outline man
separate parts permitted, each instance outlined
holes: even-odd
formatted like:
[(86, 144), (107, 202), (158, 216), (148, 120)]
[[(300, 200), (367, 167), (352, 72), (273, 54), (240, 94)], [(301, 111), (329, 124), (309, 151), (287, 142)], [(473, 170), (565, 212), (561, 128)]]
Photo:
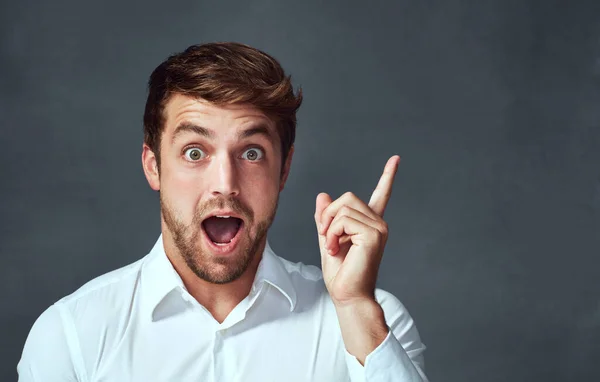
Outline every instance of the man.
[(322, 269), (285, 260), (274, 253), (267, 241), (267, 232), (275, 216), (278, 199), (290, 171), (294, 148), (296, 113), (303, 99), (300, 90), (295, 95), (290, 81), (276, 60), (255, 48), (235, 43), (217, 43), (194, 46), (167, 59), (152, 72), (144, 117), (143, 170), (151, 188), (160, 194), (162, 234), (149, 254), (133, 264), (98, 277), (48, 308), (33, 325), (17, 368), (20, 381), (374, 381), (427, 381), (423, 371), (423, 345), (409, 313), (393, 295), (374, 287), (388, 232), (383, 217), (400, 157), (391, 157), (368, 205), (349, 192), (334, 201), (325, 192), (317, 195), (315, 215)]

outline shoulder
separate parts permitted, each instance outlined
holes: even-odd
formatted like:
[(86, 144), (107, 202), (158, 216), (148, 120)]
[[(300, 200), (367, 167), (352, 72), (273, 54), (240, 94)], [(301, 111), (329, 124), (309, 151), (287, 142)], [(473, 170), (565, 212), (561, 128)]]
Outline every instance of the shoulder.
[(91, 280), (69, 295), (54, 303), (62, 312), (65, 326), (67, 331), (75, 332), (84, 346), (91, 339), (101, 338), (110, 339), (117, 335), (116, 331), (123, 325), (123, 321), (127, 321), (131, 314), (139, 295), (142, 267), (148, 256), (137, 261), (118, 269), (109, 272)]
[(62, 380), (69, 381), (78, 379), (70, 339), (65, 330), (62, 313), (57, 305), (52, 305), (39, 316), (33, 325), (26, 339), (22, 354), (17, 367), (19, 381), (34, 381), (43, 376), (49, 380)]
[(113, 315), (121, 308), (128, 306), (134, 296), (141, 272), (142, 267), (147, 257), (145, 257), (133, 263), (106, 273), (89, 281), (72, 293), (64, 297), (54, 304), (61, 309), (75, 322), (85, 321), (88, 324)]
[(146, 258), (146, 257), (125, 266), (111, 271), (97, 277), (87, 282), (72, 293), (59, 300), (56, 304), (71, 305), (80, 302), (99, 297), (99, 295), (105, 295), (117, 292), (123, 284), (133, 283), (137, 278), (141, 270), (142, 265)]
[(133, 290), (137, 282), (143, 264), (147, 256), (135, 262), (120, 268), (111, 271), (90, 280), (70, 294), (57, 301), (40, 316), (37, 320), (46, 324), (51, 322), (56, 323), (56, 318), (59, 313), (63, 317), (87, 311), (89, 315), (96, 315), (105, 311), (108, 306), (118, 306), (117, 302), (123, 299), (127, 299), (127, 290)]
[(118, 316), (121, 310), (128, 306), (127, 302), (131, 300), (145, 256), (136, 262), (104, 274), (89, 281), (72, 293), (59, 300), (45, 310), (35, 321), (28, 335), (18, 367), (19, 376), (26, 380), (33, 380), (33, 374), (59, 378), (54, 380), (76, 380), (84, 368), (81, 352), (86, 343), (85, 339), (90, 332), (97, 332), (108, 326), (112, 317)]

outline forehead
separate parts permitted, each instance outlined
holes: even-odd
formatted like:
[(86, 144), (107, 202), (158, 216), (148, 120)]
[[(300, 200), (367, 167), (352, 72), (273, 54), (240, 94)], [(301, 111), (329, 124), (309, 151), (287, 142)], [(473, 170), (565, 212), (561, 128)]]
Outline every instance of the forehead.
[(178, 126), (184, 123), (198, 125), (214, 131), (219, 135), (225, 135), (235, 131), (242, 127), (253, 125), (261, 125), (267, 128), (270, 134), (277, 137), (276, 122), (254, 106), (246, 104), (216, 105), (201, 99), (194, 98), (179, 94), (173, 94), (166, 104), (164, 110), (165, 121), (164, 132), (165, 136), (172, 136)]

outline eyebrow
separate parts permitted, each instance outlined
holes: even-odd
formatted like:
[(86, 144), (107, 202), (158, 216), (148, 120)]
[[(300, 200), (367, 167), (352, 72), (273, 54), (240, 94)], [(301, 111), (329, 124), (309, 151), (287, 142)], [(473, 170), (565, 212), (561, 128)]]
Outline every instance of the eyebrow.
[[(183, 122), (175, 128), (172, 138), (172, 144), (178, 136), (186, 132), (191, 132), (209, 139), (214, 139), (216, 135), (215, 132), (205, 127), (200, 126), (187, 122)], [(261, 135), (267, 138), (271, 142), (273, 142), (273, 136), (268, 128), (265, 124), (260, 123), (237, 133), (237, 140), (242, 140), (257, 135)]]

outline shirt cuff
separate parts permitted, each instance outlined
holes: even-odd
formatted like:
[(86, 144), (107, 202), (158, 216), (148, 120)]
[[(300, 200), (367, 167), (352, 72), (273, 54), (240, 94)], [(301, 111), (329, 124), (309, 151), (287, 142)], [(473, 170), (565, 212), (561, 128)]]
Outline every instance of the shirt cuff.
[(383, 342), (368, 355), (365, 360), (365, 366), (361, 365), (357, 358), (351, 354), (344, 348), (346, 360), (351, 382), (421, 382), (422, 379), (414, 364), (398, 340), (393, 334), (391, 329), (388, 328), (389, 332)]

